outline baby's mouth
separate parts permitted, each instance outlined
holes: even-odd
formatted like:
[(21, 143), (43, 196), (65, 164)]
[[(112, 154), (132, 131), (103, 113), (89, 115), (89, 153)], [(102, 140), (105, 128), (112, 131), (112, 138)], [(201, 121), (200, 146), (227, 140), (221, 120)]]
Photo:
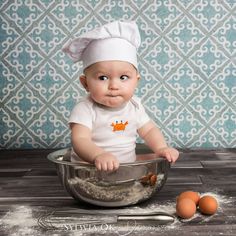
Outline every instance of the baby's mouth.
[(110, 94), (106, 96), (110, 97), (118, 97), (120, 95), (116, 95), (115, 95)]

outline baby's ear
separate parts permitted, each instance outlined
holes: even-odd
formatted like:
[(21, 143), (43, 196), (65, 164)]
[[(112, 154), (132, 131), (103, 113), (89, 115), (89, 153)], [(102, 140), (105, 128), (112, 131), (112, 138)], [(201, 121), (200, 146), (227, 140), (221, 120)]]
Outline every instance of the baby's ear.
[(85, 88), (88, 93), (89, 91), (87, 83), (87, 79), (85, 75), (81, 75), (80, 77), (80, 81), (83, 87)]
[(141, 78), (139, 72), (137, 75), (137, 80), (139, 81)]

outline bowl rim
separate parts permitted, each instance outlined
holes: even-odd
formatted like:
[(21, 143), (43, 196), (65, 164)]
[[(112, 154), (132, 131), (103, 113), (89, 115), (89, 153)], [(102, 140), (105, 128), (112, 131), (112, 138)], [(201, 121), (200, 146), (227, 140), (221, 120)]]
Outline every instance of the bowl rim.
[[(55, 151), (52, 152), (47, 155), (47, 159), (57, 164), (61, 164), (71, 166), (75, 166), (92, 167), (96, 168), (94, 164), (83, 161), (73, 162), (62, 160), (58, 160), (59, 158), (68, 152), (71, 148), (65, 148), (63, 149), (62, 149)], [(136, 161), (134, 162), (120, 163), (120, 167), (123, 166), (135, 166), (152, 163), (159, 162), (167, 162), (169, 163), (165, 158), (156, 156), (158, 157), (156, 159), (144, 160)], [(146, 154), (150, 154), (148, 153), (143, 153)]]

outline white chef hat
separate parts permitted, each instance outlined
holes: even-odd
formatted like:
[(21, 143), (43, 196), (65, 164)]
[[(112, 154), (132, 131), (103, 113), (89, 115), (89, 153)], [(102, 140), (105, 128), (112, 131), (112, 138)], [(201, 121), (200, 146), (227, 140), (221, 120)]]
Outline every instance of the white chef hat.
[(88, 66), (97, 62), (115, 60), (124, 61), (128, 62), (132, 64), (137, 68), (137, 57), (136, 52), (140, 44), (140, 36), (138, 28), (134, 21), (125, 22), (119, 21), (114, 21), (116, 22), (109, 23), (86, 33), (75, 39), (71, 41), (63, 47), (63, 51), (71, 57), (74, 62), (82, 61), (84, 70)]

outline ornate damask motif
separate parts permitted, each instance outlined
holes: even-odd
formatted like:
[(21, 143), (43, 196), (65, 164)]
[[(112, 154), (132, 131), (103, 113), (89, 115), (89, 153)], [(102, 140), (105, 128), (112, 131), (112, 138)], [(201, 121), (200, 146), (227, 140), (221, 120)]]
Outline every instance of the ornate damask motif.
[(159, 1), (152, 0), (148, 2), (148, 6), (147, 9), (144, 10), (144, 14), (150, 21), (154, 23), (156, 27), (158, 27), (159, 30), (163, 31), (174, 22), (181, 13), (180, 11), (175, 4), (172, 4), (176, 1), (173, 1), (165, 0)]
[(42, 21), (38, 23), (38, 25), (34, 27), (33, 31), (30, 32), (29, 36), (40, 49), (44, 53), (48, 54), (54, 50), (55, 50), (56, 46), (61, 44), (63, 40), (66, 36), (60, 28), (47, 16), (42, 20)]
[(28, 43), (24, 38), (14, 49), (10, 51), (8, 55), (5, 58), (6, 62), (9, 63), (12, 68), (18, 72), (20, 76), (25, 77), (30, 74), (33, 70), (34, 68), (38, 67), (38, 65), (43, 59), (43, 58), (39, 53), (38, 51), (34, 49), (32, 45)]
[(175, 134), (177, 146), (181, 146), (190, 147), (196, 138), (198, 139), (198, 138), (204, 130), (204, 126), (201, 122), (200, 120), (195, 118), (195, 113), (194, 113), (189, 110), (185, 108), (181, 109), (179, 109), (176, 117), (172, 118), (171, 118), (169, 122), (165, 122), (165, 125), (167, 129), (167, 134), (170, 139), (174, 134)]
[(224, 55), (217, 47), (212, 41), (208, 40), (205, 44), (203, 44), (199, 50), (197, 50), (191, 58), (193, 63), (195, 63), (197, 67), (200, 67), (200, 70), (208, 77), (220, 67), (227, 59)]
[(204, 84), (204, 80), (197, 74), (194, 71), (186, 62), (185, 64), (178, 68), (178, 69), (173, 75), (169, 77), (166, 81), (169, 86), (171, 86), (172, 90), (176, 90), (174, 91), (185, 101), (191, 98), (191, 96), (195, 96), (194, 94), (196, 90), (197, 90)]
[(2, 54), (4, 49), (6, 50), (7, 49), (14, 43), (19, 36), (19, 35), (14, 28), (12, 28), (4, 18), (0, 15), (0, 26), (1, 24), (0, 33), (0, 54)]
[(235, 56), (236, 50), (236, 45), (235, 41), (236, 35), (236, 15), (231, 17), (226, 21), (224, 22), (223, 26), (219, 28), (213, 36), (214, 36), (215, 40), (217, 40), (219, 44), (222, 44), (229, 54)]
[[(219, 95), (220, 95), (226, 99), (228, 103), (234, 103), (235, 106), (236, 104), (236, 88), (235, 84), (236, 72), (236, 68), (234, 64), (230, 63), (230, 64), (225, 67), (224, 67), (223, 71), (218, 74), (212, 81), (213, 85), (217, 87)], [(227, 95), (227, 96), (224, 95), (228, 94)]]
[(78, 27), (78, 23), (86, 17), (90, 13), (82, 4), (78, 4), (78, 1), (76, 0), (73, 0), (69, 1), (62, 1), (57, 4), (52, 12), (53, 14), (57, 19), (59, 21), (69, 30), (73, 30), (77, 25)]
[(19, 1), (8, 1), (7, 7), (5, 10), (5, 12), (7, 16), (10, 20), (15, 22), (22, 32), (27, 31), (25, 30), (31, 26), (31, 24), (32, 24), (37, 21), (37, 20), (43, 12), (43, 10), (39, 8), (37, 4), (33, 1), (23, 1), (17, 0)]
[(200, 0), (198, 4), (197, 3), (191, 11), (192, 14), (195, 19), (200, 22), (201, 26), (205, 28), (208, 32), (209, 31), (221, 20), (222, 20), (227, 13), (227, 12), (224, 7), (221, 3), (223, 1), (211, 0)]
[(156, 73), (163, 77), (174, 67), (176, 66), (176, 65), (180, 60), (180, 58), (176, 52), (163, 40), (162, 40), (158, 43), (157, 43), (153, 51), (149, 51), (151, 52), (145, 57), (144, 58), (148, 63), (151, 66), (155, 69)]
[(190, 50), (194, 48), (200, 41), (204, 36), (199, 29), (197, 29), (191, 21), (186, 17), (184, 17), (170, 32), (170, 34), (168, 34), (169, 38), (184, 55), (185, 53), (185, 55), (190, 52)]
[(82, 72), (82, 67), (80, 63), (74, 64), (61, 50), (62, 46), (70, 39), (78, 36), (82, 33), (114, 20), (135, 20), (139, 26), (142, 42), (138, 52), (139, 70), (141, 79), (135, 93), (141, 98), (148, 113), (161, 129), (170, 145), (181, 148), (236, 148), (236, 0), (136, 0), (132, 1), (128, 0), (60, 0), (56, 1), (44, 0), (0, 0), (0, 85), (0, 148), (61, 148), (70, 146), (70, 132), (67, 121), (73, 107), (79, 99), (86, 94), (79, 81), (79, 76)]
[(181, 105), (179, 102), (171, 93), (165, 86), (159, 86), (154, 88), (156, 89), (152, 91), (152, 95), (150, 95), (147, 99), (145, 103), (146, 106), (148, 111), (150, 111), (150, 113), (156, 117), (158, 117), (158, 121), (162, 123), (163, 123), (174, 113), (179, 109)]

